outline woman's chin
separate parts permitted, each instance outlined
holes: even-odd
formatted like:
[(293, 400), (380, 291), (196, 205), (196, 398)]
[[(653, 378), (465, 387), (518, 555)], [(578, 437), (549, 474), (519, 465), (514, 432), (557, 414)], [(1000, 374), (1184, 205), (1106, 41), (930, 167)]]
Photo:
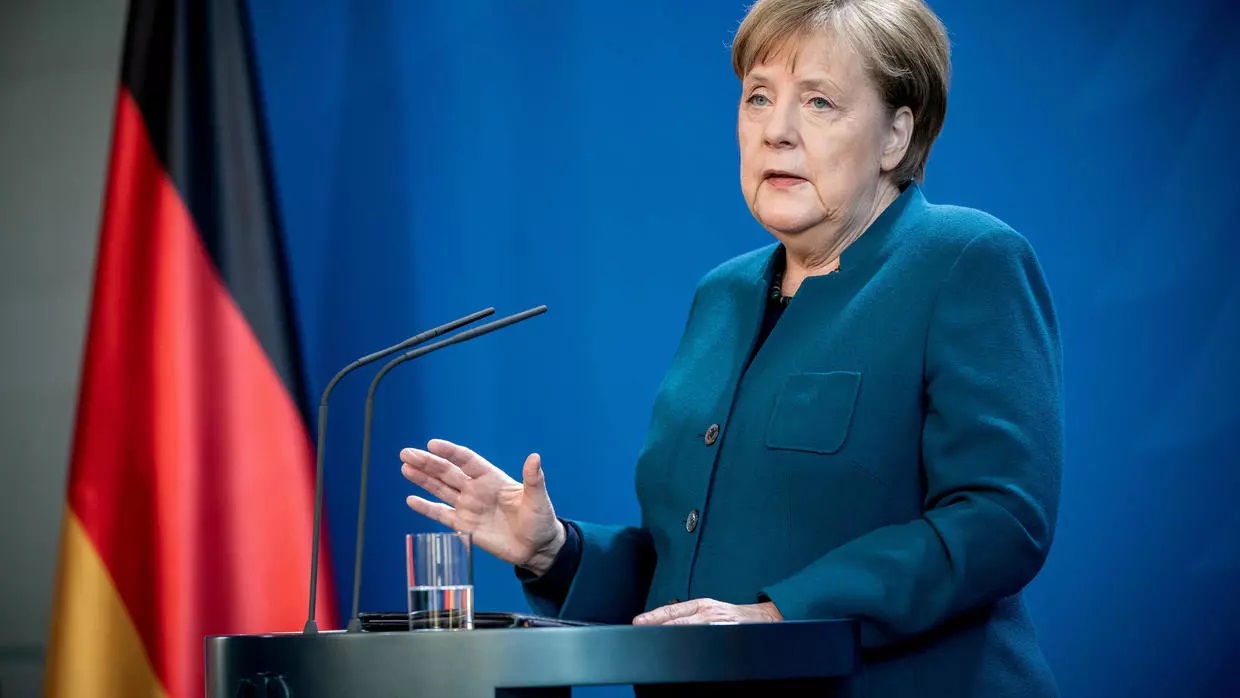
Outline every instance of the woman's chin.
[(777, 211), (771, 212), (759, 211), (756, 218), (767, 230), (778, 237), (791, 237), (800, 234), (822, 220), (822, 216), (818, 215), (812, 215), (804, 211)]

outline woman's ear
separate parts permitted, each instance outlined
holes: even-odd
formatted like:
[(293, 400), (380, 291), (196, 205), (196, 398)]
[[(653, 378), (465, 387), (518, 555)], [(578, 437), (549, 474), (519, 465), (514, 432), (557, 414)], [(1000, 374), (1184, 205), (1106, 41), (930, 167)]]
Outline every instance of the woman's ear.
[(896, 110), (892, 116), (889, 128), (885, 136), (880, 163), (882, 171), (887, 172), (895, 169), (903, 159), (909, 147), (914, 127), (914, 119), (911, 109), (905, 105)]

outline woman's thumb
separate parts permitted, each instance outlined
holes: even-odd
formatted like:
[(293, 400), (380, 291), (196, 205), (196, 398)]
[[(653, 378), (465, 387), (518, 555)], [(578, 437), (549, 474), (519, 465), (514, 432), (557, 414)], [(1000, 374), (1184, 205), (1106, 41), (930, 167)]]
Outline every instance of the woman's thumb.
[(545, 490), (545, 480), (541, 464), (541, 459), (538, 453), (531, 453), (526, 460), (523, 469), (523, 483), (526, 488), (531, 488), (541, 490)]

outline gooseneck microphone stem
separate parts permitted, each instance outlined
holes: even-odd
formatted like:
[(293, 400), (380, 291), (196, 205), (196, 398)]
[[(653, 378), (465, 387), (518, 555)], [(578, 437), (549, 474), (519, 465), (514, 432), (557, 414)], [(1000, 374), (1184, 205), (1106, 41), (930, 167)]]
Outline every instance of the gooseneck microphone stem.
[(493, 314), (496, 310), (492, 307), (484, 309), (416, 335), (392, 346), (357, 359), (339, 371), (329, 382), (323, 391), (319, 405), (316, 453), (315, 484), (315, 505), (313, 526), (309, 592), (307, 619), (303, 633), (318, 633), (316, 617), (317, 584), (322, 516), (324, 466), (329, 396), (343, 377), (354, 370), (405, 349), (418, 345)]
[(376, 373), (369, 386), (365, 404), (360, 483), (351, 615), (348, 624), (348, 632), (360, 632), (359, 603), (360, 597), (369, 463), (374, 399), (378, 385), (383, 378), (398, 365), (448, 346), (462, 342), (490, 333), (546, 312), (547, 307), (542, 305), (491, 322), (408, 352), (388, 362)]

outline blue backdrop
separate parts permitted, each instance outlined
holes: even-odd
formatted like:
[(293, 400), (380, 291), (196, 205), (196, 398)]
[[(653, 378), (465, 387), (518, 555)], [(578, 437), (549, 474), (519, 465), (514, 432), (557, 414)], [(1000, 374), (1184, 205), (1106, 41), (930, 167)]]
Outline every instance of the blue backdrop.
[[(739, 194), (734, 127), (737, 88), (726, 45), (744, 10), (742, 2), (403, 1), (266, 0), (251, 3), (311, 388), (317, 393), (339, 365), (415, 331), (492, 304), (503, 314), (545, 302), (551, 312), (529, 323), (429, 357), (391, 375), (378, 396), (363, 609), (403, 609), (403, 533), (432, 527), (403, 506), (411, 487), (398, 473), (397, 450), (438, 436), (469, 444), (517, 476), (526, 453), (540, 451), (559, 513), (602, 522), (633, 522), (638, 517), (631, 477), (656, 387), (676, 345), (697, 278), (719, 262), (770, 240), (748, 215)], [(1240, 74), (1240, 24), (1233, 1), (1051, 0), (1035, 3), (934, 1), (953, 36), (955, 70), (946, 128), (931, 158), (925, 191), (932, 200), (976, 206), (1003, 218), (1031, 239), (1046, 268), (1061, 315), (1066, 358), (1067, 458), (1059, 534), (1045, 570), (1028, 591), (1044, 645), (1066, 695), (1224, 695), (1237, 677), (1240, 640), (1240, 444), (1236, 389), (1240, 387), (1240, 282), (1237, 278), (1236, 76)], [(328, 510), (338, 590), (349, 590), (362, 400), (369, 373), (349, 378), (336, 393), (329, 443)], [(511, 569), (484, 555), (476, 568), (480, 609), (524, 608)]]

